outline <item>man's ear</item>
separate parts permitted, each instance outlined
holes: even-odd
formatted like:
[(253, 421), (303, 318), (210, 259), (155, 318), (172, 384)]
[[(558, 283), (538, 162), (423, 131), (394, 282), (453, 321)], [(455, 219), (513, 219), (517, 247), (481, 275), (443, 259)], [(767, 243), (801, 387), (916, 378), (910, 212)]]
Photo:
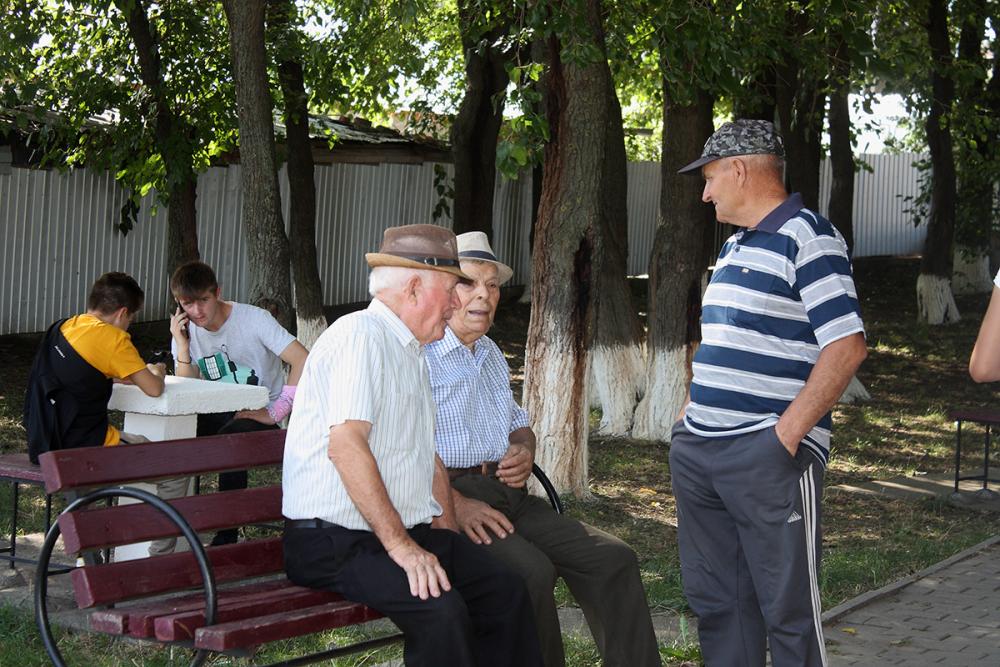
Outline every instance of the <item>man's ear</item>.
[(422, 280), (420, 275), (414, 273), (407, 281), (405, 287), (405, 294), (408, 300), (416, 301), (417, 296), (422, 287)]
[(736, 181), (739, 185), (743, 185), (745, 183), (747, 175), (747, 166), (746, 162), (738, 157), (732, 159), (731, 166), (735, 173), (734, 174)]

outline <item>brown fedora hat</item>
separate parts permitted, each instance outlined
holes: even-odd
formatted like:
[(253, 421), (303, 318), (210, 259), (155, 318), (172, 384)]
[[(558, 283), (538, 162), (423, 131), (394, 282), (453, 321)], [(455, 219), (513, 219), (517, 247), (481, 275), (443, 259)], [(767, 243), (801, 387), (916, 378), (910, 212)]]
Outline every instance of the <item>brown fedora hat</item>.
[(447, 272), (457, 276), (464, 280), (472, 280), (461, 271), (456, 238), (453, 232), (445, 228), (428, 224), (417, 224), (389, 228), (384, 231), (382, 245), (377, 253), (366, 253), (365, 258), (370, 267), (391, 266)]

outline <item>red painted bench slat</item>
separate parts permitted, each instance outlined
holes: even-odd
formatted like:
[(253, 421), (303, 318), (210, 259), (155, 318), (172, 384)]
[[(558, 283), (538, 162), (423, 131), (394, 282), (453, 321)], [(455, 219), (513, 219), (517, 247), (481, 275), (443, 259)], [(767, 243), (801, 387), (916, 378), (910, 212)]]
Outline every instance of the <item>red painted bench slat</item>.
[[(267, 616), (330, 603), (344, 601), (341, 595), (314, 589), (298, 588), (293, 591), (287, 590), (278, 594), (270, 593), (246, 596), (218, 605), (215, 623), (219, 624), (240, 621), (256, 617)], [(158, 640), (167, 641), (189, 640), (195, 637), (195, 631), (205, 626), (204, 608), (170, 615), (165, 615), (155, 619), (155, 635)]]
[[(143, 541), (180, 534), (180, 530), (167, 517), (148, 504), (132, 504), (64, 514), (58, 519), (67, 553), (72, 553)], [(281, 486), (272, 486), (198, 496), (193, 496), (171, 501), (171, 505), (178, 509), (195, 531), (201, 532), (254, 523), (281, 520)]]
[[(148, 596), (200, 586), (202, 581), (194, 556), (187, 552), (123, 562), (77, 568), (71, 574), (77, 605), (82, 608)], [(216, 579), (219, 583), (283, 571), (282, 538), (269, 538), (206, 549)]]
[(40, 484), (44, 482), (44, 476), (39, 466), (31, 463), (26, 453), (18, 454), (7, 454), (0, 456), (0, 478), (23, 481), (33, 483)]
[[(153, 601), (140, 601), (92, 612), (90, 616), (90, 628), (95, 631), (118, 635), (127, 635), (138, 638), (154, 637), (154, 622), (156, 618), (166, 615), (204, 609), (205, 599), (203, 591), (199, 590), (191, 594), (175, 596), (167, 599), (160, 598)], [(218, 591), (218, 602), (219, 606), (244, 595), (274, 591), (281, 593), (297, 587), (283, 577), (247, 585), (222, 587)]]
[(80, 488), (117, 485), (139, 480), (160, 479), (266, 466), (281, 465), (285, 431), (279, 429), (248, 434), (235, 434), (111, 447), (89, 447), (47, 452), (38, 457), (48, 493)]
[(1000, 411), (987, 408), (966, 408), (962, 409), (953, 409), (948, 412), (949, 418), (953, 421), (969, 421), (982, 424), (988, 424), (992, 426), (1000, 425)]
[(224, 623), (198, 629), (195, 636), (195, 647), (216, 651), (257, 646), (264, 643), (364, 622), (381, 617), (378, 613), (362, 605), (346, 601), (339, 601), (318, 606), (244, 620)]

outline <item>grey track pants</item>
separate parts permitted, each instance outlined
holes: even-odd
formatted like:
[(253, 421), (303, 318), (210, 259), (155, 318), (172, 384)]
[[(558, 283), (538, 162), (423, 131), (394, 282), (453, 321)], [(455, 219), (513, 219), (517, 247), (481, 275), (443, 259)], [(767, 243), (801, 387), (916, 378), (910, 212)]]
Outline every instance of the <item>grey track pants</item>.
[(672, 484), (678, 510), (678, 535), (684, 592), (699, 621), (699, 638), (706, 665), (710, 667), (764, 667), (766, 645), (770, 645), (773, 667), (826, 665), (818, 585), (821, 538), (819, 507), (824, 469), (814, 455), (801, 446), (794, 459), (778, 440), (773, 427), (733, 438), (705, 438), (689, 433), (680, 421), (673, 429), (669, 458)]

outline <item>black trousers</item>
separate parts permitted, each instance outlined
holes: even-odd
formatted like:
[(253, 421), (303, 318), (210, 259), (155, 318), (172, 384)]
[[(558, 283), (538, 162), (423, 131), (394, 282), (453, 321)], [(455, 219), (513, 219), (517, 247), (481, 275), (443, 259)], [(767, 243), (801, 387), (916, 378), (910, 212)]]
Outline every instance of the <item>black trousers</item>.
[[(268, 425), (249, 419), (234, 419), (234, 412), (202, 414), (198, 416), (197, 431), (197, 437), (227, 434), (242, 433), (278, 429), (278, 425)], [(246, 489), (248, 485), (248, 474), (246, 470), (218, 473), (218, 487), (220, 492), (225, 491)], [(213, 545), (229, 544), (238, 542), (238, 528), (219, 530), (212, 542)]]
[(332, 526), (319, 528), (286, 528), (284, 539), (285, 568), (290, 580), (299, 585), (338, 592), (348, 599), (368, 605), (391, 619), (405, 635), (404, 660), (407, 667), (474, 666), (542, 667), (542, 660), (530, 600), (522, 579), (463, 536), (448, 530), (433, 529), (425, 524), (409, 530), (411, 537), (423, 548), (436, 555), (448, 575), (452, 588), (437, 598), (421, 599), (411, 594), (405, 571), (392, 561), (373, 532)]

